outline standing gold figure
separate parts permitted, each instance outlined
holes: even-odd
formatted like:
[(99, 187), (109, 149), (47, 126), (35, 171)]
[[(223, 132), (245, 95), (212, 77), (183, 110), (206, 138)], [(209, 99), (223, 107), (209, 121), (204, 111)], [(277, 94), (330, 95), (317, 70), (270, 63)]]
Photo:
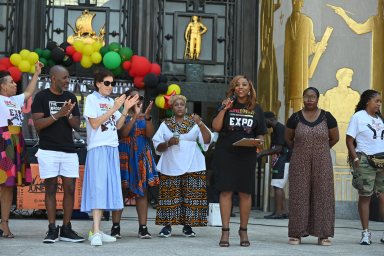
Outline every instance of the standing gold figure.
[(280, 8), (281, 4), (281, 0), (277, 0), (277, 4), (270, 0), (262, 0), (261, 4), (260, 19), (260, 36), (261, 60), (258, 72), (258, 99), (263, 109), (278, 113), (280, 107), (280, 103), (278, 99), (278, 80), (275, 50), (273, 39), (274, 23), (274, 12)]
[(340, 136), (340, 141), (332, 148), (336, 153), (336, 165), (340, 165), (343, 166), (347, 165), (347, 160), (348, 152), (345, 139), (346, 137), (346, 132), (350, 119), (354, 113), (356, 106), (359, 101), (360, 97), (359, 93), (350, 88), (350, 85), (352, 81), (353, 70), (349, 68), (340, 68), (336, 73), (336, 78), (338, 81), (338, 85), (335, 87), (327, 91), (324, 95), (320, 95), (319, 107), (328, 111), (337, 119)]
[(318, 51), (323, 53), (327, 44), (322, 42), (316, 43), (313, 28), (313, 22), (309, 17), (301, 13), (302, 5), (303, 7), (304, 0), (292, 0), (292, 4), (293, 8), (291, 16), (288, 18), (285, 29), (284, 67), (284, 77), (285, 99), (286, 108), (285, 109), (285, 116), (286, 118), (293, 112), (300, 110), (302, 106), (302, 96), (304, 89), (308, 88), (309, 70), (308, 60), (309, 56)]
[(384, 0), (378, 0), (377, 15), (369, 17), (364, 23), (358, 23), (348, 16), (346, 11), (343, 8), (327, 5), (333, 9), (334, 9), (335, 13), (341, 16), (348, 26), (354, 33), (358, 34), (362, 34), (372, 32), (372, 36), (371, 71), (371, 84), (370, 88), (378, 91), (382, 93), (384, 88), (384, 69), (383, 71), (384, 63)]
[(192, 15), (191, 20), (186, 28), (184, 36), (185, 36), (186, 44), (184, 55), (184, 58), (193, 59), (198, 59), (201, 52), (201, 47), (202, 35), (207, 32), (207, 28), (206, 27), (201, 21), (198, 16), (193, 16)]

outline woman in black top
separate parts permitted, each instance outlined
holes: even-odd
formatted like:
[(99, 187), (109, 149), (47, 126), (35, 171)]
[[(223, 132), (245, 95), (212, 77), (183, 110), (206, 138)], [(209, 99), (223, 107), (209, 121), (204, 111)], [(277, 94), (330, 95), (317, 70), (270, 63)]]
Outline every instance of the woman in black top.
[(252, 174), (255, 170), (257, 153), (254, 147), (239, 147), (231, 145), (235, 142), (243, 138), (254, 138), (263, 139), (263, 135), (267, 133), (267, 130), (262, 108), (256, 102), (256, 93), (254, 88), (252, 82), (242, 75), (238, 75), (231, 80), (227, 96), (229, 98), (223, 101), (223, 107), (220, 108), (218, 114), (213, 120), (212, 127), (214, 131), (219, 132), (219, 137), (215, 147), (214, 166), (217, 178), (216, 186), (220, 192), (220, 203), (222, 223), (222, 234), (219, 246), (224, 247), (229, 247), (229, 225), (233, 192), (238, 192), (239, 196), (240, 218), (240, 226), (239, 233), (241, 246), (250, 246), (247, 234), (247, 227), (251, 205)]
[(331, 245), (331, 241), (327, 237), (333, 237), (334, 233), (335, 207), (332, 158), (331, 160), (330, 149), (339, 141), (339, 134), (336, 120), (330, 113), (318, 108), (319, 93), (316, 88), (310, 87), (303, 92), (304, 108), (295, 113), (288, 119), (286, 127), (285, 138), (288, 146), (292, 148), (292, 153), (289, 171), (289, 224), (288, 229), (289, 243), (293, 245), (301, 244), (301, 238), (310, 235), (318, 237), (318, 245)]

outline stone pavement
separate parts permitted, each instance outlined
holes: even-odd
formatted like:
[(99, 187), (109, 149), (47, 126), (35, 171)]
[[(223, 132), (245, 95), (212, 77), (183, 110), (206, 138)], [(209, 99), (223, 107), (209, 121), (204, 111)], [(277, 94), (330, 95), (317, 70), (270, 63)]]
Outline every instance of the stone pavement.
[[(301, 245), (293, 246), (288, 244), (287, 231), (288, 220), (266, 220), (262, 217), (267, 214), (259, 211), (253, 211), (248, 230), (251, 246), (247, 248), (239, 246), (239, 237), (237, 233), (239, 225), (239, 214), (231, 219), (230, 247), (221, 249), (218, 245), (221, 232), (220, 227), (213, 227), (193, 228), (198, 237), (190, 238), (182, 236), (182, 226), (173, 227), (171, 238), (160, 238), (156, 236), (162, 227), (154, 225), (155, 210), (150, 208), (148, 226), (153, 238), (149, 240), (144, 240), (137, 238), (138, 225), (135, 208), (131, 206), (125, 208), (121, 225), (123, 238), (114, 243), (105, 243), (100, 247), (91, 247), (88, 241), (78, 244), (59, 241), (54, 244), (43, 244), (42, 240), (47, 230), (47, 220), (25, 218), (10, 220), (10, 228), (17, 238), (11, 239), (0, 238), (0, 255), (8, 256), (15, 255), (23, 255), (28, 256), (35, 255), (44, 256), (63, 255), (67, 256), (86, 255), (129, 255), (152, 256), (159, 255), (163, 256), (174, 255), (273, 255), (346, 255), (351, 256), (355, 255), (380, 256), (384, 255), (384, 245), (379, 241), (383, 233), (384, 223), (378, 222), (371, 222), (373, 244), (369, 246), (362, 246), (358, 243), (361, 235), (360, 224), (358, 220), (336, 220), (335, 236), (332, 240), (333, 245), (326, 247), (316, 245), (317, 239), (313, 237), (304, 238)], [(91, 227), (91, 220), (73, 220), (72, 225), (77, 232), (86, 236)], [(111, 221), (102, 221), (102, 227), (105, 232), (109, 232), (111, 225)], [(61, 219), (56, 223), (61, 225)]]

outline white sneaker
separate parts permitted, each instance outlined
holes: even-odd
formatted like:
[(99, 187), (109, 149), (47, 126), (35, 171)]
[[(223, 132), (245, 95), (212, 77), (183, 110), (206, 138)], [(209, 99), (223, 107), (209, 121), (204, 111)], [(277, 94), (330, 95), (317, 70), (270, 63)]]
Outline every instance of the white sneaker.
[(101, 246), (102, 244), (102, 235), (100, 233), (97, 233), (93, 234), (94, 235), (88, 237), (88, 241), (89, 240), (91, 241), (91, 245), (94, 246)]
[(371, 243), (371, 232), (367, 231), (369, 230), (364, 230), (362, 233), (362, 237), (360, 241), (360, 245), (370, 245)]
[(100, 232), (102, 241), (105, 242), (116, 242), (117, 238), (116, 240), (116, 237), (111, 236), (102, 232), (101, 230)]
[[(117, 239), (114, 237), (106, 234), (101, 231), (99, 231), (99, 233), (101, 237), (102, 242), (116, 242)], [(88, 240), (91, 241), (93, 237), (93, 235), (94, 235), (92, 231), (89, 231), (88, 236)]]

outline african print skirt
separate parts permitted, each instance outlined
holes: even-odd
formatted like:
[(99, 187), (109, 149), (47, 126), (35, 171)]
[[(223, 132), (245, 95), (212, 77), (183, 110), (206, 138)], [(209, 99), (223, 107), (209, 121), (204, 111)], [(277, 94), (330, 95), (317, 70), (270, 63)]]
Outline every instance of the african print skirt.
[(0, 127), (0, 185), (10, 186), (21, 185), (25, 185), (29, 184), (32, 180), (32, 176), (30, 167), (26, 160), (28, 160), (27, 155), (26, 149), (21, 127), (15, 126), (10, 126), (6, 127)]
[(207, 217), (208, 209), (206, 187), (206, 176), (205, 171), (199, 171), (201, 172), (188, 173), (178, 176), (169, 176), (160, 174), (159, 201), (156, 216), (156, 225), (179, 225), (202, 226), (207, 226)]

